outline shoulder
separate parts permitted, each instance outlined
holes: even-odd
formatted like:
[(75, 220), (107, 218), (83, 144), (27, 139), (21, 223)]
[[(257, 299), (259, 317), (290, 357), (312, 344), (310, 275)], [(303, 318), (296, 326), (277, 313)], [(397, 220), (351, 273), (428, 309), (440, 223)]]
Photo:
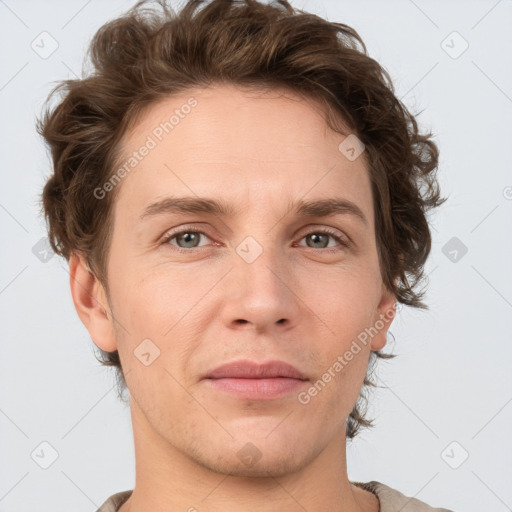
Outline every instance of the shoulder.
[[(413, 497), (408, 497), (397, 490), (377, 481), (371, 481), (366, 483), (356, 482), (351, 483), (373, 493), (378, 497), (380, 504), (380, 512), (454, 512), (445, 508), (434, 508), (419, 500)], [(119, 507), (131, 496), (132, 490), (117, 493), (108, 498), (96, 512), (117, 512)]]
[(96, 512), (117, 512), (119, 508), (131, 495), (133, 491), (131, 490), (119, 492), (109, 497), (100, 507)]
[(351, 483), (373, 493), (379, 498), (380, 504), (380, 512), (454, 512), (445, 508), (434, 508), (423, 502), (413, 497), (406, 496), (397, 490), (377, 481), (371, 481), (366, 483), (356, 482)]

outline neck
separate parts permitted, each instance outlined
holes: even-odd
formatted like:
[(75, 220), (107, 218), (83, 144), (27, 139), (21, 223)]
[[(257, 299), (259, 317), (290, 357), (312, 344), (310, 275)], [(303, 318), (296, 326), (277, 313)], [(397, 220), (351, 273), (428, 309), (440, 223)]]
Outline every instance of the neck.
[(120, 508), (120, 512), (142, 512), (146, 510), (154, 511), (223, 512), (230, 509), (239, 512), (273, 512), (277, 510), (284, 512), (295, 512), (299, 510), (318, 512), (328, 510), (334, 512), (379, 512), (379, 503), (376, 496), (350, 483), (348, 479), (346, 467), (346, 438), (344, 430), (339, 432), (321, 452), (309, 454), (299, 468), (289, 472), (282, 469), (276, 474), (266, 470), (264, 475), (237, 471), (230, 474), (214, 471), (202, 461), (199, 453), (192, 450), (185, 453), (155, 432), (133, 400), (131, 404), (132, 425), (134, 432), (136, 467), (136, 483), (132, 495)]

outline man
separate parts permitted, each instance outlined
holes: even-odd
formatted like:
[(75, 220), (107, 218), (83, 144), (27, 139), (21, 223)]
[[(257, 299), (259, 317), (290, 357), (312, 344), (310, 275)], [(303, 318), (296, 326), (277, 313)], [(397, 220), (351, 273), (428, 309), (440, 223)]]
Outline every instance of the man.
[(415, 289), (432, 244), (425, 211), (442, 203), (435, 177), (439, 153), (428, 135), (419, 134), (414, 119), (394, 96), (387, 73), (370, 57), (355, 30), (296, 10), (283, 0), (279, 5), (215, 0), (207, 5), (190, 0), (177, 15), (162, 2), (158, 10), (141, 3), (126, 15), (102, 27), (91, 44), (94, 73), (63, 85), (64, 99), (41, 121), (40, 130), (53, 151), (54, 171), (42, 193), (53, 248), (69, 260), (71, 289), (76, 311), (108, 364), (116, 367), (121, 386), (129, 389), (136, 458), (136, 488), (110, 496), (99, 512), (186, 511), (345, 511), (439, 511), (380, 482), (350, 482), (346, 465), (346, 441), (370, 423), (360, 405), (371, 363), (384, 346), (397, 303), (426, 308)]

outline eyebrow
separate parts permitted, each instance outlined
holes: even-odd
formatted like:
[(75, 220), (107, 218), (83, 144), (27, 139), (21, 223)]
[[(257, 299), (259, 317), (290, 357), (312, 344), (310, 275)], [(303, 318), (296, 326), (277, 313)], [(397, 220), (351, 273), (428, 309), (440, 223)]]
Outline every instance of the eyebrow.
[[(224, 217), (234, 217), (240, 212), (235, 208), (225, 201), (208, 198), (192, 197), (167, 197), (146, 207), (140, 217), (140, 221), (158, 215), (168, 213), (204, 213)], [(335, 215), (351, 215), (358, 219), (368, 226), (368, 221), (360, 208), (354, 202), (341, 198), (327, 198), (323, 199), (307, 201), (301, 200), (289, 202), (289, 209), (298, 216), (325, 217)]]

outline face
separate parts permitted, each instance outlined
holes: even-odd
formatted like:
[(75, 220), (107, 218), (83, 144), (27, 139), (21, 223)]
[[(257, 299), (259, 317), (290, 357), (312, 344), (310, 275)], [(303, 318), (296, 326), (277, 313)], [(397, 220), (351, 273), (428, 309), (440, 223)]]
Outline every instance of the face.
[[(338, 437), (345, 435), (346, 421), (361, 390), (370, 352), (383, 347), (395, 300), (382, 284), (377, 252), (371, 189), (364, 154), (352, 161), (337, 147), (346, 137), (329, 129), (318, 105), (285, 91), (251, 93), (225, 84), (206, 89), (191, 90), (152, 105), (125, 137), (122, 145), (127, 162), (134, 151), (142, 158), (121, 180), (114, 208), (114, 230), (108, 265), (109, 299), (114, 317), (112, 335), (94, 333), (93, 340), (103, 350), (118, 349), (131, 397), (132, 417), (163, 445), (214, 471), (242, 475), (279, 475), (304, 467)], [(273, 378), (264, 390), (235, 381), (215, 382), (204, 377), (220, 365), (241, 359), (257, 363), (281, 360), (297, 368), (305, 380), (282, 379), (280, 389)], [(150, 206), (171, 198), (209, 199), (226, 207), (223, 213), (202, 208), (169, 208)], [(333, 199), (350, 205), (338, 210), (299, 210), (299, 205)], [(260, 459), (256, 465), (244, 464), (243, 454)], [(171, 128), (165, 124), (178, 109)]]

